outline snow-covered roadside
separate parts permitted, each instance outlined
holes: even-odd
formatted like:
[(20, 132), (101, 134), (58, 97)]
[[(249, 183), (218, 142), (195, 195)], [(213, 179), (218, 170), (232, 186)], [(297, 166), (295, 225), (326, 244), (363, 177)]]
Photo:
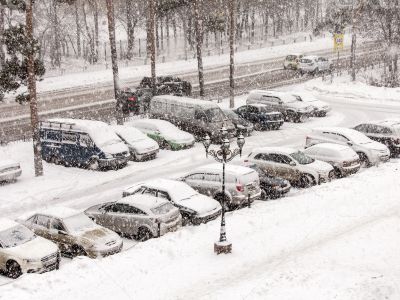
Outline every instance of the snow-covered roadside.
[(227, 214), (228, 237), (233, 243), (233, 254), (217, 256), (212, 252), (213, 242), (218, 238), (219, 220), (197, 227), (187, 227), (158, 239), (150, 240), (122, 253), (99, 260), (91, 260), (86, 258), (76, 259), (64, 266), (59, 271), (38, 275), (24, 275), (21, 279), (0, 288), (0, 299), (115, 299), (297, 299), (399, 299), (400, 295), (396, 278), (400, 276), (400, 256), (397, 251), (400, 244), (399, 201), (400, 186), (398, 182), (400, 160), (369, 169), (352, 177), (315, 187), (276, 201), (258, 202), (250, 209), (244, 209)]

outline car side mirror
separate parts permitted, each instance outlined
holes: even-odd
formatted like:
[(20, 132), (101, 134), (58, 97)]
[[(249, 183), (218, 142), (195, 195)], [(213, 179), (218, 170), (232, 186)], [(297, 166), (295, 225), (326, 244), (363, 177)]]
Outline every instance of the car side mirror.
[(353, 143), (350, 141), (348, 141), (347, 144), (349, 146), (353, 146)]
[(294, 166), (298, 165), (293, 161), (290, 161), (289, 165), (294, 167)]
[(279, 101), (278, 104), (281, 105), (283, 104), (283, 101)]

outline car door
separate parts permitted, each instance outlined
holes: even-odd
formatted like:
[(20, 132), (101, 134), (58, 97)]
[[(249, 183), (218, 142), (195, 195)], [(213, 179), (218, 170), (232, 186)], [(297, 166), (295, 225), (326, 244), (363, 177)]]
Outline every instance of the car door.
[(270, 158), (273, 162), (275, 171), (274, 170), (274, 175), (288, 180), (291, 181), (295, 181), (298, 179), (299, 175), (297, 171), (294, 167), (289, 164), (293, 160), (286, 155), (278, 153), (270, 153)]
[(275, 174), (275, 170), (273, 161), (272, 161), (270, 156), (266, 153), (259, 153), (254, 156), (254, 163), (258, 165), (259, 168), (267, 174), (271, 176), (276, 176)]
[(51, 240), (58, 244), (60, 250), (64, 252), (69, 250), (70, 248), (74, 243), (75, 239), (69, 234), (68, 233), (66, 228), (61, 220), (57, 218), (50, 218), (49, 227), (49, 236)]
[(204, 174), (203, 187), (200, 187), (201, 192), (211, 197), (221, 190), (221, 179), (219, 175), (219, 174), (214, 173), (210, 172), (208, 172)]
[(49, 230), (49, 228), (50, 218), (46, 216), (38, 214), (28, 220), (28, 223), (30, 220), (30, 229), (36, 234), (47, 239), (50, 239)]
[(130, 219), (129, 215), (126, 214), (126, 204), (120, 203), (113, 203), (105, 208), (105, 213), (103, 217), (103, 226), (108, 228), (116, 232), (121, 233), (125, 233), (129, 232), (129, 227), (130, 223), (135, 224), (133, 219)]

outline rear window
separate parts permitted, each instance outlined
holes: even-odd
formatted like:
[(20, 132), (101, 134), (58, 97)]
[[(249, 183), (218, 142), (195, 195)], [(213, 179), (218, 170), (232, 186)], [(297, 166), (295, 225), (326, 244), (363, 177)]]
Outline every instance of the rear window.
[(310, 63), (313, 61), (310, 59), (301, 59), (300, 62), (305, 63)]
[(151, 209), (152, 212), (157, 215), (167, 214), (168, 213), (175, 208), (171, 203), (167, 202), (157, 207)]
[(258, 172), (252, 171), (251, 172), (241, 175), (237, 178), (237, 182), (245, 185), (259, 180), (259, 177), (257, 173)]

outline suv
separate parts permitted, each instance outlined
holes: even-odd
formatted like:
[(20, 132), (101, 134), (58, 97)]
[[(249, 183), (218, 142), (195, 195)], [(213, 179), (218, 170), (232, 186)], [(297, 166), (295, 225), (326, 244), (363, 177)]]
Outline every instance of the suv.
[(301, 58), (299, 62), (298, 68), (301, 74), (307, 73), (311, 73), (316, 74), (320, 72), (324, 72), (329, 70), (331, 69), (331, 65), (330, 60), (324, 57), (312, 56), (306, 56), (302, 58)]
[(371, 139), (386, 145), (389, 149), (392, 157), (400, 155), (400, 119), (390, 119), (386, 120), (372, 122), (368, 122), (357, 125), (354, 129), (358, 131), (363, 133)]
[(290, 54), (292, 55), (287, 55), (284, 61), (283, 66), (284, 69), (289, 69), (296, 70), (298, 69), (298, 65), (299, 61), (303, 56), (302, 54)]
[(251, 105), (245, 105), (240, 107), (236, 109), (236, 113), (242, 118), (251, 122), (254, 124), (254, 130), (260, 131), (266, 129), (273, 129), (277, 130), (283, 125), (284, 121), (283, 115), (279, 112), (273, 112), (269, 110), (267, 106), (263, 104), (253, 104)]
[(237, 135), (242, 134), (245, 136), (250, 136), (254, 128), (253, 124), (245, 119), (238, 115), (236, 111), (229, 109), (224, 109), (222, 110), (226, 117), (232, 122), (236, 129)]
[(254, 90), (249, 93), (247, 99), (246, 104), (262, 104), (266, 105), (268, 109), (273, 111), (277, 111), (283, 114), (285, 121), (298, 122), (302, 122), (311, 116), (314, 110), (313, 106), (300, 101), (294, 96), (289, 93), (280, 92), (263, 90)]
[(306, 147), (321, 143), (332, 143), (350, 146), (359, 156), (363, 166), (377, 165), (380, 162), (385, 162), (389, 160), (390, 154), (388, 147), (378, 142), (372, 140), (362, 133), (352, 129), (337, 127), (324, 127), (315, 129), (312, 132), (306, 139)]
[(310, 158), (301, 151), (289, 148), (279, 147), (264, 147), (266, 148), (255, 149), (249, 155), (245, 162), (255, 164), (270, 175), (283, 178), (294, 184), (298, 185), (301, 187), (307, 187), (329, 181), (334, 177), (334, 169), (330, 164)]
[(3, 271), (8, 276), (15, 279), (24, 273), (40, 273), (53, 270), (58, 269), (60, 261), (60, 255), (57, 245), (43, 238), (36, 236), (34, 233), (24, 226), (8, 219), (0, 219), (0, 271)]
[(296, 93), (294, 94), (293, 94), (298, 100), (311, 106), (314, 108), (312, 115), (318, 117), (325, 117), (327, 114), (331, 109), (331, 107), (326, 102), (316, 99), (313, 95), (306, 93)]
[[(259, 199), (261, 195), (260, 182), (257, 172), (249, 168), (235, 165), (225, 165), (225, 208), (228, 209), (247, 203), (249, 199), (248, 200), (249, 195), (252, 203), (255, 199)], [(180, 179), (199, 192), (214, 198), (222, 203), (223, 202), (222, 183), (223, 172), (221, 164), (211, 164), (196, 169)]]

